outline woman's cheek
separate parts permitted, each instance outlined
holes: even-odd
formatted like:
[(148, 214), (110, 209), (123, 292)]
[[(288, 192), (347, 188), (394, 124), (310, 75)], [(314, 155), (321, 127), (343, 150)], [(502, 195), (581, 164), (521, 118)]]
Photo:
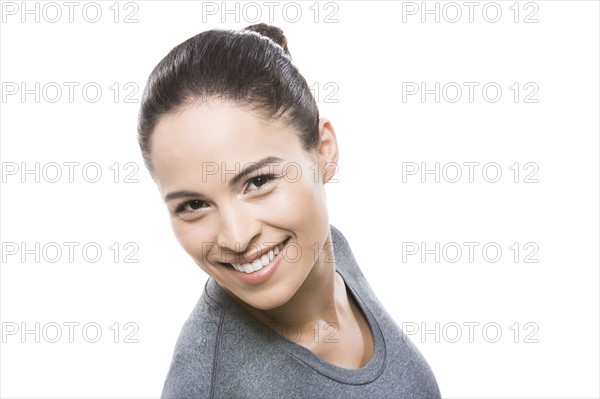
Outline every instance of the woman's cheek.
[(287, 182), (276, 190), (271, 197), (268, 208), (271, 220), (278, 225), (285, 225), (291, 228), (300, 219), (306, 217), (306, 210), (310, 208), (310, 202), (306, 203), (308, 198), (304, 189), (302, 181), (296, 181), (292, 182)]
[(323, 186), (315, 183), (309, 178), (303, 179), (297, 181), (288, 183), (289, 189), (285, 190), (285, 196), (279, 199), (281, 205), (278, 209), (282, 209), (283, 218), (290, 224), (304, 231), (306, 225), (312, 225), (315, 218), (321, 218), (326, 204), (324, 201)]
[(206, 262), (206, 253), (210, 248), (210, 244), (200, 233), (194, 223), (186, 223), (180, 220), (175, 220), (173, 223), (173, 231), (179, 243), (187, 253), (197, 261)]

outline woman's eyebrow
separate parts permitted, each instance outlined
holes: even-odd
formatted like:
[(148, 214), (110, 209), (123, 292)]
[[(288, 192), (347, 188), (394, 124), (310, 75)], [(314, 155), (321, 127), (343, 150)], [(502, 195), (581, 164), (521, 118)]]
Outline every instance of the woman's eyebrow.
[(167, 202), (175, 199), (191, 197), (202, 197), (202, 194), (197, 192), (187, 191), (175, 191), (177, 192), (172, 192), (168, 194), (164, 197), (164, 202)]
[(276, 157), (272, 156), (268, 156), (258, 161), (248, 163), (241, 172), (236, 175), (230, 180), (229, 185), (232, 186), (236, 184), (241, 180), (253, 173), (254, 171), (259, 170), (263, 167), (269, 164), (279, 164), (283, 159)]
[[(234, 176), (229, 182), (229, 186), (233, 186), (246, 177), (252, 174), (254, 171), (259, 170), (265, 166), (271, 164), (278, 164), (283, 161), (280, 157), (269, 156), (255, 162), (251, 162), (246, 165), (243, 170)], [(164, 198), (164, 203), (174, 199), (190, 197), (201, 197), (203, 196), (200, 192), (186, 191), (175, 191), (167, 194)]]

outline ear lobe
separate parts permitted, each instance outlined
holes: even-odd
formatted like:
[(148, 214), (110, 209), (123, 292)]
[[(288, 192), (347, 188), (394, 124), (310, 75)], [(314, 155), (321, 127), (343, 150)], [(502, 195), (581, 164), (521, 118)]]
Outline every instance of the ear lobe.
[(339, 153), (336, 134), (330, 121), (326, 118), (319, 118), (319, 130), (320, 142), (318, 150), (318, 155), (321, 172), (322, 181), (325, 183), (331, 180), (338, 168), (338, 163)]

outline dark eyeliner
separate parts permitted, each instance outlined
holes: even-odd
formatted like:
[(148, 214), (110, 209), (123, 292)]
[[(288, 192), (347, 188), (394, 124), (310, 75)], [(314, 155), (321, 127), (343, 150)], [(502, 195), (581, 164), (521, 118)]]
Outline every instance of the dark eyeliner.
[(178, 213), (180, 213), (184, 211), (185, 207), (193, 201), (198, 201), (203, 202), (205, 201), (193, 199), (195, 200), (189, 200), (184, 202), (180, 204), (175, 208), (175, 212)]
[[(253, 182), (255, 179), (260, 178), (266, 178), (267, 180), (266, 184), (282, 176), (272, 173), (266, 173), (268, 174), (264, 174), (253, 176), (255, 177), (250, 178), (246, 181), (245, 186), (247, 188), (249, 184)], [(260, 187), (257, 188), (260, 189)]]

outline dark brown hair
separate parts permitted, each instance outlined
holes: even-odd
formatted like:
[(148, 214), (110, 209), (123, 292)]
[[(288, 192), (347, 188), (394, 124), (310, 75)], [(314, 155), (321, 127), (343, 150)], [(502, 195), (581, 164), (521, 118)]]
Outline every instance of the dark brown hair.
[(286, 39), (281, 28), (261, 23), (249, 26), (240, 31), (216, 29), (205, 31), (183, 42), (171, 50), (158, 64), (149, 76), (142, 98), (138, 121), (138, 139), (146, 167), (153, 172), (149, 157), (151, 136), (160, 118), (186, 105), (212, 97), (233, 101), (267, 119), (281, 119), (295, 127), (306, 152), (315, 149), (319, 142), (318, 126), (319, 114), (315, 100), (307, 83), (292, 62)]

